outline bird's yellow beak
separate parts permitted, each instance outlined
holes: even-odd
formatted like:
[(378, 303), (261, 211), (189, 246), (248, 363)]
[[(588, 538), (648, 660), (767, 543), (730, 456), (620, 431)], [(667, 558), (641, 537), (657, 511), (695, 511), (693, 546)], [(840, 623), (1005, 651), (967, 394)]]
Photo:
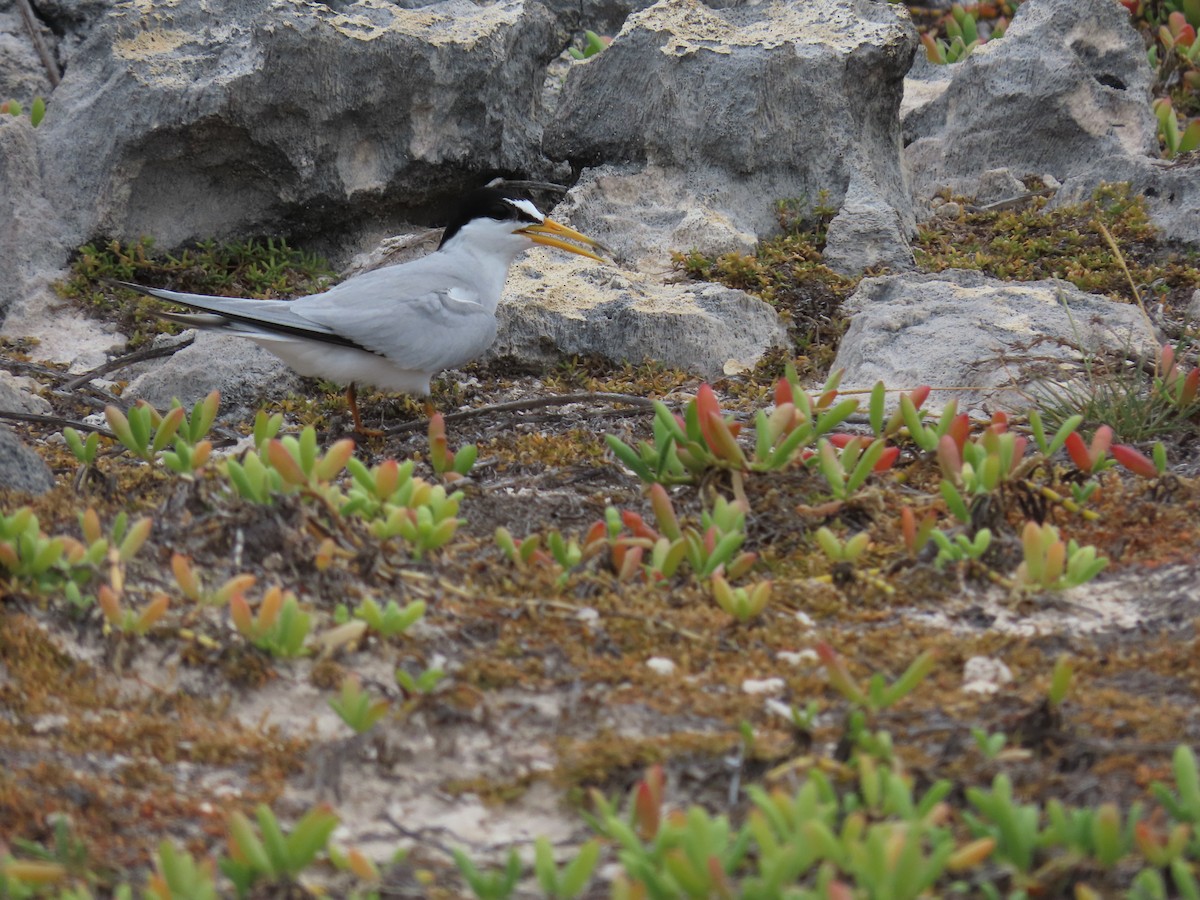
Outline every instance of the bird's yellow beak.
[(578, 244), (583, 244), (597, 249), (611, 256), (611, 251), (599, 242), (571, 228), (546, 218), (542, 223), (529, 225), (515, 232), (529, 237), (536, 243), (554, 247), (599, 261), (603, 261), (603, 257)]

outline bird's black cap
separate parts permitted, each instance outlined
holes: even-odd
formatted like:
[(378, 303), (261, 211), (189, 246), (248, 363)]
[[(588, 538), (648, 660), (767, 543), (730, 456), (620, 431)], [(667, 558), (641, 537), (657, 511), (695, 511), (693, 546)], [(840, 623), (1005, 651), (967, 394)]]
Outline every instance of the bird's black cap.
[(514, 205), (511, 200), (522, 199), (500, 188), (492, 187), (485, 187), (472, 192), (464, 198), (455, 214), (449, 222), (442, 236), (439, 247), (443, 246), (464, 226), (475, 219), (490, 218), (499, 221), (509, 220), (533, 224), (541, 221)]

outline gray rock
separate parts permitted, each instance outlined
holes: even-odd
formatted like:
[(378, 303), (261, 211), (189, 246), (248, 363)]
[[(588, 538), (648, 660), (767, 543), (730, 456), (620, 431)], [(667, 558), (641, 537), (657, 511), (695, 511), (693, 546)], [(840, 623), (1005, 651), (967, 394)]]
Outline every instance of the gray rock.
[(124, 397), (131, 400), (144, 399), (159, 410), (166, 410), (175, 398), (188, 408), (215, 389), (221, 392), (220, 418), (226, 421), (240, 421), (250, 418), (266, 398), (280, 398), (299, 389), (300, 379), (279, 359), (250, 340), (199, 330), (193, 343), (132, 381), (125, 390)]
[(511, 355), (524, 360), (551, 362), (572, 354), (596, 354), (613, 361), (638, 363), (650, 359), (712, 379), (753, 366), (768, 349), (784, 345), (786, 332), (771, 306), (740, 291), (712, 284), (664, 286), (636, 274), (534, 251), (514, 266), (498, 313), (499, 333), (488, 357)]
[(48, 286), (41, 286), (24, 297), (5, 318), (0, 335), (17, 338), (33, 338), (36, 342), (29, 352), (33, 359), (65, 364), (71, 374), (81, 374), (97, 367), (124, 351), (128, 340), (115, 324), (90, 317), (63, 300)]
[(1193, 157), (1170, 161), (1140, 157), (1110, 157), (1099, 162), (1090, 170), (1070, 178), (1064, 183), (1051, 202), (1051, 207), (1083, 202), (1091, 198), (1102, 184), (1129, 182), (1133, 194), (1144, 197), (1151, 220), (1167, 239), (1200, 245), (1200, 160)]
[(1004, 37), (979, 46), (965, 61), (952, 65), (951, 81), (942, 94), (905, 119), (906, 155), (917, 196), (928, 196), (944, 185), (967, 195), (975, 194), (979, 172), (1007, 166), (1017, 176), (1050, 174), (1061, 180), (1086, 171), (1106, 157), (1157, 154), (1156, 124), (1150, 105), (1151, 72), (1140, 35), (1131, 26), (1127, 10), (1111, 0), (1029, 0), (1021, 5)]
[(1190, 299), (1185, 312), (1185, 324), (1189, 327), (1194, 329), (1200, 325), (1200, 290), (1195, 290)]
[(1078, 373), (1079, 355), (1068, 347), (1076, 344), (1088, 352), (1113, 351), (1151, 355), (1159, 345), (1150, 326), (1137, 308), (1083, 292), (1066, 282), (1056, 280), (1022, 283), (1001, 282), (976, 271), (950, 270), (935, 274), (909, 274), (865, 279), (844, 306), (852, 318), (832, 367), (845, 369), (843, 384), (849, 388), (868, 388), (880, 379), (891, 389), (909, 389), (925, 383), (934, 386), (933, 400), (942, 404), (955, 397), (961, 410), (970, 404), (1020, 412), (1029, 407), (1036, 382), (1064, 382)]
[(855, 180), (848, 191), (841, 209), (829, 223), (823, 259), (833, 270), (845, 274), (856, 274), (868, 268), (881, 265), (900, 270), (911, 269), (914, 264), (913, 253), (908, 243), (903, 224), (895, 209), (885, 203), (879, 193)]
[(0, 326), (0, 333), (8, 337), (37, 339), (31, 351), (32, 358), (82, 366), (81, 370), (104, 362), (108, 351), (122, 347), (125, 339), (113, 328), (87, 318), (61, 301), (50, 286), (69, 256), (70, 246), (63, 238), (64, 227), (57, 210), (46, 200), (37, 132), (26, 117), (0, 116)]
[[(814, 204), (824, 191), (835, 207), (854, 189), (870, 193), (867, 203), (855, 208), (889, 207), (894, 213), (902, 246), (915, 225), (911, 201), (900, 163), (898, 112), (903, 80), (918, 42), (906, 13), (897, 5), (851, 0), (709, 6), (694, 0), (662, 0), (630, 17), (608, 50), (572, 67), (544, 144), (549, 154), (579, 167), (612, 166), (575, 189), (580, 208), (603, 210), (601, 221), (576, 216), (575, 223), (598, 231), (598, 238), (623, 244), (625, 261), (661, 270), (667, 251), (689, 249), (669, 242), (688, 214), (714, 222), (719, 241), (740, 233), (764, 237), (776, 231), (775, 201), (795, 197)], [(898, 252), (890, 245), (884, 254), (890, 261)]]
[(28, 118), (3, 115), (0, 119), (0, 323), (11, 309), (31, 296), (47, 289), (49, 273), (55, 272), (67, 258), (67, 251), (60, 238), (60, 224), (56, 212), (44, 197), (42, 173), (35, 129), (31, 126)]
[(570, 31), (581, 32), (586, 29), (593, 31), (602, 36), (612, 36), (619, 30), (630, 14), (651, 5), (654, 0), (542, 0), (564, 27)]
[(927, 137), (940, 129), (945, 120), (945, 110), (937, 102), (948, 88), (957, 69), (957, 65), (944, 65), (931, 63), (923, 49), (916, 53), (913, 64), (904, 80), (904, 91), (899, 112), (905, 146), (921, 137)]
[(0, 425), (0, 488), (4, 488), (34, 494), (45, 493), (54, 487), (55, 482), (52, 472), (38, 454), (26, 445), (7, 427)]
[(561, 50), (569, 36), (543, 4), (511, 0), (486, 4), (445, 0), (411, 8), (389, 4), (278, 4), (263, 0), (205, 3), (150, 0), (134, 9), (122, 3), (98, 21), (73, 56), (38, 134), (49, 198), (66, 218), (65, 243), (76, 244), (98, 233), (125, 238), (153, 235), (163, 246), (194, 239), (278, 232), (328, 241), (335, 249), (352, 246), (358, 234), (416, 211), (429, 214), (486, 171), (520, 171), (536, 176), (551, 166), (540, 153), (541, 129), (537, 116), (543, 69)]
[(1009, 200), (1027, 193), (1027, 189), (1024, 183), (1017, 178), (1009, 168), (1000, 168), (986, 171), (979, 176), (978, 186), (975, 195), (975, 199), (978, 204), (983, 205)]
[(52, 413), (52, 407), (47, 401), (35, 393), (36, 383), (28, 377), (19, 378), (4, 370), (0, 370), (0, 410), (45, 415)]
[(568, 223), (603, 242), (624, 268), (657, 274), (670, 270), (670, 252), (697, 250), (711, 256), (728, 252), (753, 253), (759, 235), (745, 226), (743, 217), (723, 211), (742, 188), (716, 170), (696, 169), (688, 172), (651, 165), (627, 164), (587, 169), (554, 212), (554, 218)]

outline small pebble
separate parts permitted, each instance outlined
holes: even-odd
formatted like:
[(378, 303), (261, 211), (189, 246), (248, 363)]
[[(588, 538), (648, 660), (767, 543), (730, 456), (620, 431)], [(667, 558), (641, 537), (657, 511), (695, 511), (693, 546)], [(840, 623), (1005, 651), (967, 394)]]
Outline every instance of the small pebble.
[(797, 666), (807, 662), (817, 662), (819, 658), (814, 650), (808, 649), (798, 651), (782, 651), (777, 654), (779, 660), (793, 666)]
[(976, 656), (967, 660), (964, 666), (962, 691), (970, 693), (994, 694), (1003, 686), (1013, 682), (1012, 672), (1002, 661), (991, 657)]
[(767, 699), (765, 702), (765, 707), (769, 713), (775, 714), (789, 722), (793, 722), (792, 711), (792, 707), (784, 702), (774, 699)]
[(66, 727), (69, 723), (69, 718), (63, 714), (48, 714), (39, 717), (33, 721), (32, 730), (34, 734), (42, 735), (59, 731)]
[(786, 684), (782, 678), (770, 678), (761, 680), (753, 679), (749, 679), (742, 681), (741, 690), (745, 693), (753, 695), (766, 694), (776, 694), (781, 693), (786, 689)]
[(671, 659), (660, 657), (653, 657), (646, 661), (647, 667), (657, 674), (665, 676), (673, 674), (676, 669), (676, 665)]

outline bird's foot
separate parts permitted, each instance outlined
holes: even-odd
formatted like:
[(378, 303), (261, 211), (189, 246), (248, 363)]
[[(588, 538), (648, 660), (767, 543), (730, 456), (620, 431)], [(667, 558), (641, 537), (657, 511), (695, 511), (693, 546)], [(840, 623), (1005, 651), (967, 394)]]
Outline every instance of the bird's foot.
[(355, 384), (351, 383), (347, 389), (346, 398), (353, 420), (353, 433), (365, 437), (382, 437), (386, 434), (383, 430), (366, 427), (363, 423), (357, 401)]

